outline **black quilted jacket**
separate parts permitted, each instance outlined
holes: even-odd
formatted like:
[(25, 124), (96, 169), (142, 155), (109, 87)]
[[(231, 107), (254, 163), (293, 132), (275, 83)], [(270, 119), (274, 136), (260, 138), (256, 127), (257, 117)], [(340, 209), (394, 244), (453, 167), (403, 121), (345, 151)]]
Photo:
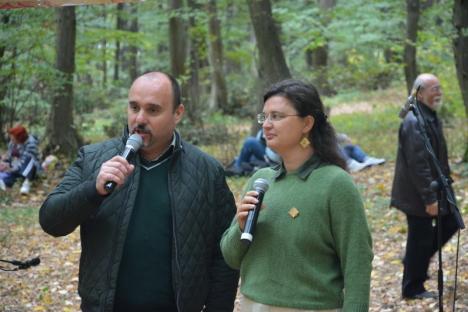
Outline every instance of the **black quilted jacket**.
[[(426, 128), (421, 128), (416, 117), (412, 111), (409, 112), (401, 124), (398, 137), (399, 141), (395, 172), (391, 196), (391, 206), (395, 207), (410, 215), (425, 217), (432, 217), (425, 210), (425, 205), (434, 203), (438, 198), (438, 193), (430, 188), (430, 183), (438, 177), (436, 169), (424, 144), (423, 135), (420, 129), (425, 129), (436, 157), (440, 163), (442, 171), (448, 179), (450, 176), (450, 170), (448, 162), (447, 149), (442, 129), (442, 123), (437, 117), (436, 113), (432, 111), (424, 104), (418, 104), (426, 122)], [(441, 211), (444, 214), (448, 211)]]
[[(232, 311), (238, 282), (238, 272), (228, 268), (222, 257), (219, 246), (219, 241), (222, 234), (229, 225), (235, 213), (235, 204), (233, 196), (226, 183), (223, 169), (218, 162), (195, 147), (181, 140), (177, 133), (177, 141), (169, 171), (169, 189), (173, 214), (173, 234), (172, 263), (173, 287), (179, 312), (218, 311)], [(107, 197), (98, 196), (95, 187), (95, 181), (101, 164), (123, 150), (127, 137), (115, 139), (81, 148), (78, 157), (56, 189), (50, 193), (40, 210), (40, 223), (44, 231), (54, 236), (63, 236), (72, 232), (80, 225), (82, 251), (80, 260), (79, 287), (83, 311), (112, 311), (119, 267), (127, 231), (138, 187), (140, 170), (138, 157), (135, 161), (137, 165), (134, 172), (122, 187), (117, 189)]]

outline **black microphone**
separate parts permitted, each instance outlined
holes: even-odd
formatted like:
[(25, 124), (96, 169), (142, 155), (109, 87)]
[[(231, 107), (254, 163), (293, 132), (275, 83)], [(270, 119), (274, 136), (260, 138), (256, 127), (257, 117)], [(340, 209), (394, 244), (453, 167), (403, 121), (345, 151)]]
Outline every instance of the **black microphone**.
[[(120, 155), (128, 161), (132, 160), (143, 143), (143, 141), (140, 135), (136, 134), (132, 134), (128, 139), (124, 150)], [(112, 193), (116, 186), (116, 183), (113, 181), (109, 181), (105, 184), (104, 188), (109, 194)]]
[(258, 193), (258, 202), (255, 206), (255, 208), (249, 211), (248, 214), (243, 233), (241, 235), (241, 241), (245, 242), (245, 243), (249, 244), (253, 241), (253, 237), (259, 213), (262, 203), (265, 192), (268, 190), (269, 185), (268, 180), (261, 178), (255, 180), (253, 186), (254, 190)]

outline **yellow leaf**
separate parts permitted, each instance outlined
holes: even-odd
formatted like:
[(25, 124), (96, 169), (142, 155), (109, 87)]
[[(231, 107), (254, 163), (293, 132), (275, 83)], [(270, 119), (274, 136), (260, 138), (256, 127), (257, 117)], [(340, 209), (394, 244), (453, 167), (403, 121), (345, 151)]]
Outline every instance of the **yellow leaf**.
[(42, 296), (42, 300), (41, 300), (43, 304), (48, 305), (50, 305), (52, 303), (52, 299), (49, 293), (44, 293)]

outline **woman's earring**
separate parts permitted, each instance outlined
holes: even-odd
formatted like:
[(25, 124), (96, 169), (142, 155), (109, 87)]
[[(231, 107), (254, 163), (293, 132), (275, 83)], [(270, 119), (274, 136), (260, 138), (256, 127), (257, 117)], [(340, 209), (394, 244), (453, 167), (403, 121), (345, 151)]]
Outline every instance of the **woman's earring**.
[(310, 145), (310, 142), (308, 138), (306, 137), (308, 136), (306, 136), (302, 138), (300, 142), (300, 144), (304, 150), (306, 148)]

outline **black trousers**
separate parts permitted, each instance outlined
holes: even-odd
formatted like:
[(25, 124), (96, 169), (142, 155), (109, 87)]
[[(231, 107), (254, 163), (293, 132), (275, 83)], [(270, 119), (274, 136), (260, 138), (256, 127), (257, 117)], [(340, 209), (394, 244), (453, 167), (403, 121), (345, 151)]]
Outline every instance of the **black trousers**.
[[(430, 261), (432, 257), (438, 250), (438, 246), (437, 233), (439, 225), (433, 226), (433, 218), (427, 218), (409, 215), (407, 215), (408, 232), (405, 256), (403, 262), (404, 266), (402, 286), (402, 293), (403, 297), (410, 297), (425, 291), (424, 283), (428, 278), (427, 273)], [(458, 231), (458, 225), (452, 214), (442, 216), (441, 225), (442, 223), (442, 246)]]

